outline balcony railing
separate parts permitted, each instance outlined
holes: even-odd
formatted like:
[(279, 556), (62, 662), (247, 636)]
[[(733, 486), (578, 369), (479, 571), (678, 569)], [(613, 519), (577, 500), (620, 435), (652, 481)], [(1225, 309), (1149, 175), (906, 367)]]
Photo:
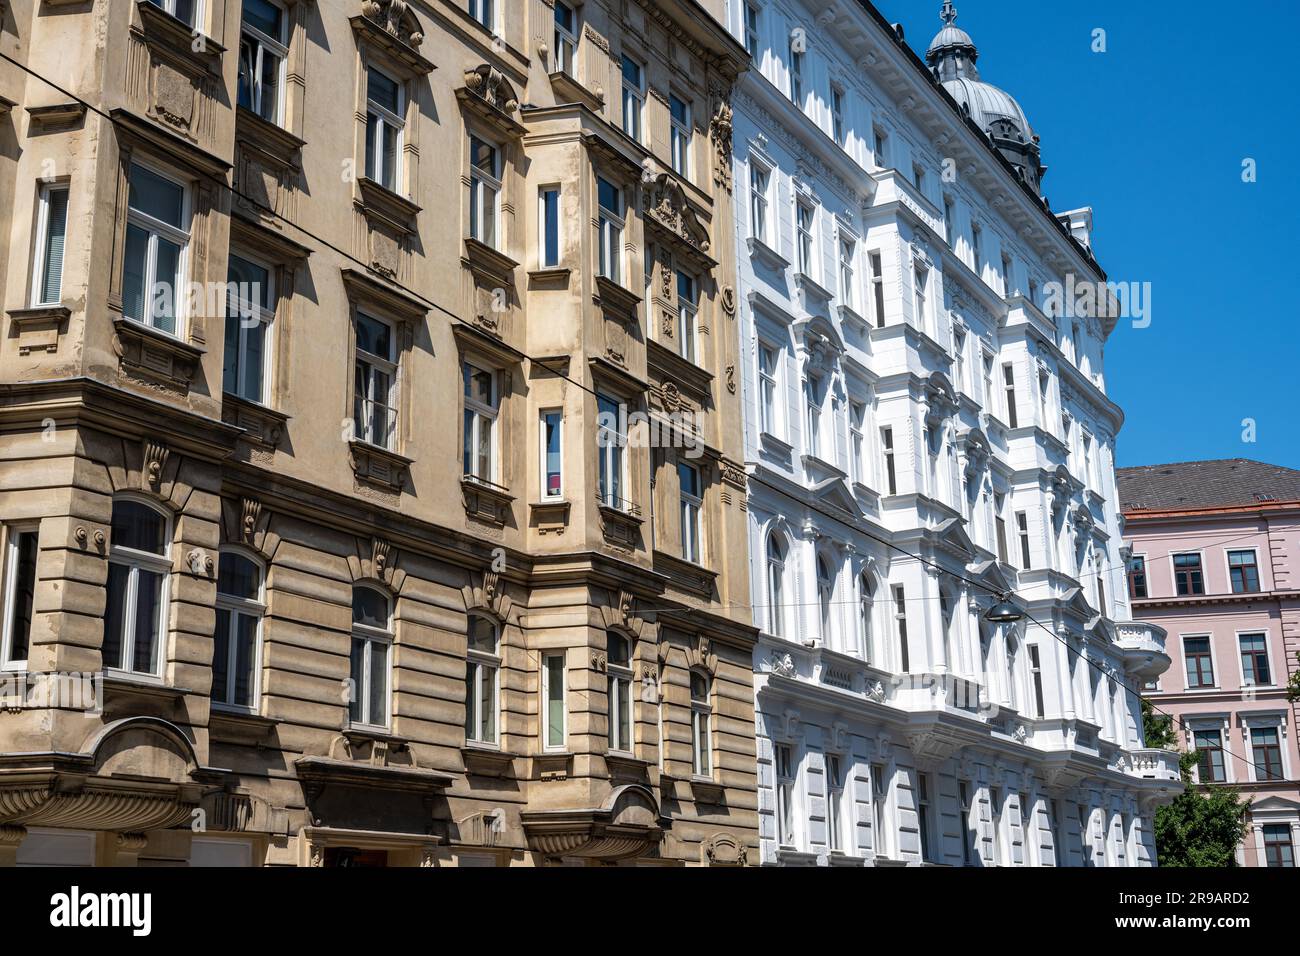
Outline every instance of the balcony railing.
[(1138, 621), (1116, 622), (1116, 645), (1124, 655), (1131, 671), (1141, 677), (1151, 679), (1164, 672), (1171, 664), (1166, 649), (1166, 631), (1157, 625)]
[(1135, 777), (1166, 782), (1181, 782), (1179, 760), (1179, 752), (1161, 749), (1142, 749), (1127, 752), (1126, 772)]

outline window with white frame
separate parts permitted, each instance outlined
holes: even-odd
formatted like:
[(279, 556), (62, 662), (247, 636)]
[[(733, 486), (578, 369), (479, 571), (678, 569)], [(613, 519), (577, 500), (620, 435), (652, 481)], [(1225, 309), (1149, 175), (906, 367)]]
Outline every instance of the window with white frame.
[(917, 806), (918, 828), (921, 846), (921, 854), (923, 862), (935, 862), (933, 851), (933, 837), (931, 831), (933, 812), (931, 800), (931, 784), (928, 774), (918, 771), (916, 776), (917, 788)]
[(220, 554), (218, 570), (211, 698), (214, 706), (232, 708), (251, 712), (257, 710), (259, 701), (260, 637), (265, 606), (263, 594), (263, 570), (257, 562), (237, 552), (223, 550)]
[(606, 656), (607, 672), (608, 734), (607, 740), (609, 751), (630, 753), (633, 746), (631, 712), (631, 641), (613, 632), (607, 632)]
[(496, 17), (495, 0), (468, 0), (468, 10), (472, 18), (490, 31), (495, 31), (496, 23)]
[(676, 274), (677, 284), (678, 328), (678, 343), (679, 353), (690, 362), (697, 362), (697, 323), (699, 290), (696, 278), (688, 273), (679, 269)]
[(1286, 778), (1281, 747), (1281, 734), (1280, 725), (1276, 723), (1267, 725), (1259, 723), (1252, 723), (1248, 725), (1253, 774), (1254, 781), (1280, 781)]
[(691, 118), (691, 110), (689, 104), (674, 94), (669, 95), (670, 127), (670, 156), (673, 170), (683, 177), (690, 178), (690, 153), (692, 141)]
[(771, 246), (768, 221), (769, 191), (771, 174), (768, 169), (751, 160), (749, 165), (750, 179), (750, 236), (766, 244)]
[(699, 469), (684, 462), (677, 462), (677, 469), (679, 484), (679, 508), (682, 558), (695, 563), (702, 563), (701, 542), (702, 484)]
[(1042, 668), (1039, 647), (1035, 644), (1027, 644), (1031, 680), (1035, 710), (1034, 716), (1040, 719), (1046, 717)]
[(556, 0), (554, 7), (554, 58), (553, 71), (573, 75), (576, 71), (576, 56), (579, 36), (578, 15), (574, 8), (561, 0)]
[(832, 84), (830, 90), (831, 119), (832, 123), (832, 135), (835, 143), (843, 148), (846, 143), (846, 129), (844, 112), (845, 108), (844, 100), (845, 96), (843, 89), (837, 85)]
[(769, 630), (773, 635), (780, 636), (784, 634), (784, 622), (785, 612), (783, 601), (786, 555), (787, 551), (783, 538), (777, 532), (769, 532), (766, 545), (766, 558), (768, 613), (767, 617)]
[(464, 407), (463, 414), (463, 475), (488, 482), (496, 482), (496, 430), (499, 412), (498, 374), (468, 359), (462, 362)]
[(887, 166), (888, 156), (888, 135), (881, 127), (873, 127), (873, 146), (874, 158), (876, 166), (883, 169)]
[(841, 235), (839, 245), (839, 270), (840, 292), (842, 303), (851, 309), (857, 308), (855, 268), (856, 242), (851, 238)]
[(622, 190), (604, 178), (598, 178), (598, 274), (617, 283), (622, 281), (624, 206)]
[(777, 841), (780, 846), (793, 847), (795, 842), (794, 827), (794, 796), (796, 768), (793, 761), (792, 748), (787, 744), (776, 744), (774, 748), (774, 768), (776, 796)]
[(789, 48), (789, 94), (792, 101), (801, 110), (804, 106), (804, 85), (803, 81), (805, 36), (802, 30), (796, 30), (791, 33)]
[(180, 312), (185, 298), (181, 293), (184, 283), (190, 224), (190, 196), (186, 186), (139, 163), (132, 163), (129, 175), (130, 183), (122, 278), (123, 312), (125, 317), (172, 335), (179, 335)]
[(356, 440), (394, 451), (397, 414), (397, 375), (395, 329), (387, 322), (358, 311), (355, 321), (354, 429)]
[(66, 240), (68, 205), (70, 190), (68, 184), (46, 184), (40, 187), (38, 203), (35, 244), (35, 256), (31, 283), (31, 306), (56, 305), (61, 302), (62, 280)]
[(819, 612), (820, 634), (823, 644), (828, 647), (833, 645), (834, 576), (826, 556), (818, 555), (816, 562), (816, 582)]
[(1028, 516), (1026, 511), (1016, 512), (1015, 517), (1020, 548), (1021, 570), (1032, 570), (1031, 549), (1031, 541), (1028, 524)]
[(875, 584), (869, 572), (864, 570), (859, 576), (859, 619), (863, 653), (868, 662), (874, 658), (873, 645), (874, 641), (873, 622), (875, 595)]
[(884, 764), (877, 763), (870, 766), (874, 852), (877, 858), (888, 858), (891, 847), (892, 836), (889, 829), (888, 812), (888, 801), (890, 786), (890, 779)]
[(242, 6), (237, 85), (237, 104), (276, 125), (282, 124), (284, 73), (287, 55), (288, 16), (284, 7), (272, 0), (243, 0)]
[(875, 322), (877, 327), (883, 328), (886, 322), (885, 311), (884, 284), (882, 257), (880, 251), (871, 251), (868, 258), (870, 263), (873, 303), (875, 314)]
[(607, 507), (622, 511), (627, 510), (627, 502), (624, 497), (626, 473), (626, 453), (627, 437), (625, 432), (627, 415), (626, 405), (610, 396), (597, 395), (597, 421), (598, 489), (601, 503)]
[(405, 93), (400, 82), (372, 65), (367, 74), (367, 112), (365, 170), (366, 177), (395, 192), (399, 190), (401, 178), (401, 154), (405, 121)]
[(28, 657), (34, 609), (39, 533), (36, 525), (11, 525), (3, 527), (3, 550), (0, 554), (3, 560), (0, 572), (3, 576), (3, 600), (0, 604), (4, 616), (0, 638), (0, 669), (25, 669)]
[(1263, 633), (1238, 635), (1242, 669), (1242, 678), (1243, 686), (1268, 686), (1272, 684), (1270, 665), (1267, 644), (1267, 634)]
[(477, 743), (494, 745), (498, 743), (499, 675), (501, 664), (500, 634), (497, 623), (481, 615), (470, 614), (467, 619), (466, 710), (465, 726), (466, 740)]
[(897, 495), (897, 479), (893, 430), (891, 426), (881, 427), (881, 442), (885, 481), (885, 489), (888, 495)]
[(844, 786), (841, 759), (837, 754), (828, 754), (825, 758), (825, 773), (827, 793), (827, 842), (829, 851), (834, 853), (843, 851), (842, 828), (842, 813)]
[(469, 194), (469, 233), (471, 237), (493, 248), (500, 248), (500, 206), (502, 186), (501, 152), (498, 146), (471, 133), (469, 137), (469, 161), (470, 171)]
[(776, 436), (778, 424), (777, 418), (778, 372), (779, 353), (776, 347), (760, 341), (758, 345), (759, 398), (759, 423), (761, 432)]
[(744, 9), (745, 20), (744, 25), (744, 43), (747, 53), (756, 60), (758, 55), (760, 40), (760, 23), (761, 11), (753, 2), (745, 4)]
[(118, 498), (113, 502), (102, 658), (105, 670), (156, 676), (161, 675), (161, 661), (166, 630), (170, 571), (171, 524), (170, 517), (153, 506), (132, 498)]
[(964, 330), (954, 325), (953, 330), (952, 347), (953, 351), (954, 385), (958, 392), (967, 392), (968, 388), (966, 380), (966, 350), (967, 336)]
[(712, 718), (711, 695), (711, 677), (693, 669), (690, 673), (691, 724), (693, 764), (693, 775), (701, 777), (711, 777), (712, 771), (711, 722)]
[(162, 9), (187, 25), (197, 30), (201, 29), (200, 17), (202, 0), (149, 0), (153, 5)]
[(277, 306), (274, 273), (270, 267), (231, 252), (228, 258), (228, 276), (223, 361), (223, 391), (262, 405), (268, 403), (272, 350), (271, 331)]
[(540, 412), (540, 444), (541, 480), (540, 495), (543, 500), (552, 499), (562, 499), (564, 494), (562, 471), (563, 412), (558, 409), (547, 409)]
[(561, 211), (560, 206), (561, 188), (557, 184), (539, 188), (538, 218), (539, 226), (539, 268), (552, 268), (559, 265), (561, 256)]
[(566, 659), (563, 653), (546, 654), (542, 660), (541, 682), (542, 686), (542, 705), (545, 716), (544, 748), (548, 750), (563, 750), (565, 746), (567, 729), (566, 686)]
[(822, 408), (822, 383), (820, 378), (811, 374), (805, 379), (806, 437), (806, 443), (807, 454), (814, 457), (819, 456)]
[(905, 585), (895, 585), (893, 589), (894, 599), (894, 616), (898, 639), (899, 661), (899, 670), (904, 673), (910, 672), (910, 648), (909, 643)]
[(642, 65), (624, 53), (621, 59), (622, 93), (622, 131), (639, 144), (642, 139), (642, 119), (645, 99), (644, 70)]
[(866, 403), (850, 400), (849, 406), (850, 448), (850, 476), (853, 481), (864, 485), (868, 482), (865, 438), (864, 434), (866, 415)]
[(351, 638), (349, 719), (352, 724), (387, 729), (390, 713), (390, 672), (393, 637), (390, 599), (376, 588), (354, 584), (352, 598), (352, 625)]
[(914, 288), (915, 320), (918, 326), (922, 328), (928, 327), (928, 283), (929, 273), (927, 269), (919, 263), (914, 263)]
[(814, 244), (815, 212), (811, 205), (800, 200), (796, 205), (797, 249), (797, 267), (798, 271), (810, 277), (814, 276)]

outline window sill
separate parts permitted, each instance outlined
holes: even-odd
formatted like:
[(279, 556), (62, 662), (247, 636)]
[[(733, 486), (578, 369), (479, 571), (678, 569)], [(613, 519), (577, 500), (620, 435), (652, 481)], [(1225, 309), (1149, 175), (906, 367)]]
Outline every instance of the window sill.
[(760, 238), (752, 236), (746, 240), (747, 248), (751, 258), (776, 271), (783, 272), (789, 268), (791, 262)]
[(461, 480), (463, 504), (468, 517), (502, 527), (509, 523), (515, 498), (506, 487), (471, 475), (464, 475)]
[(570, 512), (570, 502), (565, 499), (552, 499), (539, 501), (530, 503), (530, 525), (540, 534), (563, 534), (568, 524)]
[(605, 757), (606, 767), (611, 779), (621, 779), (644, 783), (648, 782), (650, 765), (649, 761), (640, 759), (629, 753), (621, 752), (606, 752)]
[(533, 755), (531, 759), (531, 777), (540, 781), (558, 781), (565, 780), (571, 775), (574, 755), (567, 751), (557, 750), (555, 751), (546, 751)]
[(357, 723), (350, 723), (347, 728), (342, 731), (342, 736), (348, 741), (349, 745), (354, 747), (365, 743), (384, 743), (393, 752), (401, 752), (409, 748), (409, 741), (393, 734), (389, 728), (380, 726)]
[(279, 719), (267, 717), (254, 712), (229, 709), (213, 704), (211, 710), (209, 720), (209, 732), (214, 740), (247, 745), (264, 745), (270, 741), (281, 721)]
[(605, 98), (588, 89), (575, 76), (563, 71), (557, 71), (549, 74), (549, 80), (557, 99), (557, 104), (569, 101), (578, 102), (587, 106), (594, 112), (599, 113), (604, 104)]
[(349, 442), (349, 457), (355, 478), (359, 482), (401, 494), (409, 482), (409, 470), (413, 460), (387, 449), (355, 439)]
[(655, 571), (664, 574), (676, 585), (706, 598), (712, 598), (714, 591), (718, 572), (678, 556), (656, 550), (653, 556)]
[(362, 211), (368, 215), (373, 215), (394, 225), (404, 232), (414, 231), (416, 219), (422, 208), (410, 199), (366, 176), (360, 176), (357, 181)]
[(640, 539), (640, 530), (643, 520), (639, 506), (629, 502), (621, 509), (605, 504), (601, 498), (597, 495), (597, 505), (602, 523), (602, 532), (606, 542), (621, 548), (631, 549), (636, 547)]
[(50, 304), (8, 311), (12, 327), (17, 333), (19, 355), (26, 356), (33, 352), (57, 353), (60, 337), (66, 332), (71, 310), (62, 304)]
[(626, 317), (636, 319), (637, 311), (642, 302), (642, 297), (628, 289), (618, 282), (606, 276), (597, 275), (595, 279), (595, 299), (597, 304)]
[(127, 377), (148, 385), (160, 386), (183, 396), (188, 393), (205, 351), (178, 338), (126, 317), (116, 317), (114, 321), (115, 345), (120, 357), (120, 368)]
[(725, 806), (725, 797), (726, 791), (725, 787), (714, 779), (707, 777), (691, 776), (690, 781), (693, 798), (697, 805)]
[(496, 745), (472, 741), (467, 741), (460, 751), (467, 775), (500, 778), (512, 775), (513, 763), (517, 755), (501, 749)]
[(261, 404), (230, 393), (222, 393), (222, 420), (226, 423), (242, 429), (244, 433), (242, 438), (252, 444), (269, 451), (277, 450), (290, 416)]
[(572, 271), (569, 267), (559, 266), (549, 266), (535, 269), (528, 272), (529, 287), (543, 290), (564, 290), (568, 288)]
[(774, 434), (765, 431), (760, 433), (760, 443), (764, 449), (788, 459), (793, 453), (794, 449), (792, 445)]

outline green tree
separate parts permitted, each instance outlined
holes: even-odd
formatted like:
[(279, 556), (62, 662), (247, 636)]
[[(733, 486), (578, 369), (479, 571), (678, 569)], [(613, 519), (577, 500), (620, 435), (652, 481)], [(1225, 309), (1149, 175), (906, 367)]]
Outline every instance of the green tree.
[[(1291, 675), (1288, 687), (1288, 700), (1293, 703), (1300, 701), (1300, 667), (1298, 667)], [(1300, 664), (1300, 651), (1296, 651), (1297, 663)]]
[[(1201, 786), (1193, 783), (1191, 772), (1199, 760), (1199, 753), (1192, 751), (1180, 755), (1180, 769), (1185, 788), (1170, 805), (1158, 808), (1155, 818), (1155, 834), (1158, 865), (1162, 867), (1231, 867), (1236, 865), (1235, 851), (1244, 836), (1250, 803), (1234, 788), (1219, 786)], [(1142, 709), (1147, 747), (1178, 750), (1178, 741), (1171, 717), (1156, 712), (1148, 700), (1142, 699)]]

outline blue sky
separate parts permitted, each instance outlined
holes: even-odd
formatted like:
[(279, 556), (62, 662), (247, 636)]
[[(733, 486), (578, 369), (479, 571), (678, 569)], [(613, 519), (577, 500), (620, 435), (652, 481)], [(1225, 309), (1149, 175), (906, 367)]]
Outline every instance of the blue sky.
[[(1136, 330), (1124, 319), (1108, 341), (1105, 358), (1108, 392), (1127, 414), (1117, 447), (1120, 466), (1240, 456), (1300, 468), (1300, 414), (1294, 388), (1300, 380), (1300, 308), (1297, 304), (1300, 117), (1291, 61), (1277, 40), (1300, 34), (1300, 4), (1290, 0), (1248, 0), (1228, 6), (1193, 0), (1176, 3), (1123, 0), (954, 0), (962, 26), (979, 47), (981, 78), (1016, 95), (1040, 137), (1043, 160), (1050, 168), (1043, 189), (1057, 211), (1090, 204), (1095, 212), (1094, 248), (1112, 280), (1152, 283), (1152, 325)], [(903, 25), (908, 43), (921, 54), (940, 26), (940, 0), (876, 0), (884, 16)], [(1242, 183), (1242, 162), (1257, 160), (1258, 182)], [(1092, 53), (1092, 34), (1105, 29), (1107, 53)], [(1243, 442), (1243, 418), (1256, 422), (1256, 442)]]

